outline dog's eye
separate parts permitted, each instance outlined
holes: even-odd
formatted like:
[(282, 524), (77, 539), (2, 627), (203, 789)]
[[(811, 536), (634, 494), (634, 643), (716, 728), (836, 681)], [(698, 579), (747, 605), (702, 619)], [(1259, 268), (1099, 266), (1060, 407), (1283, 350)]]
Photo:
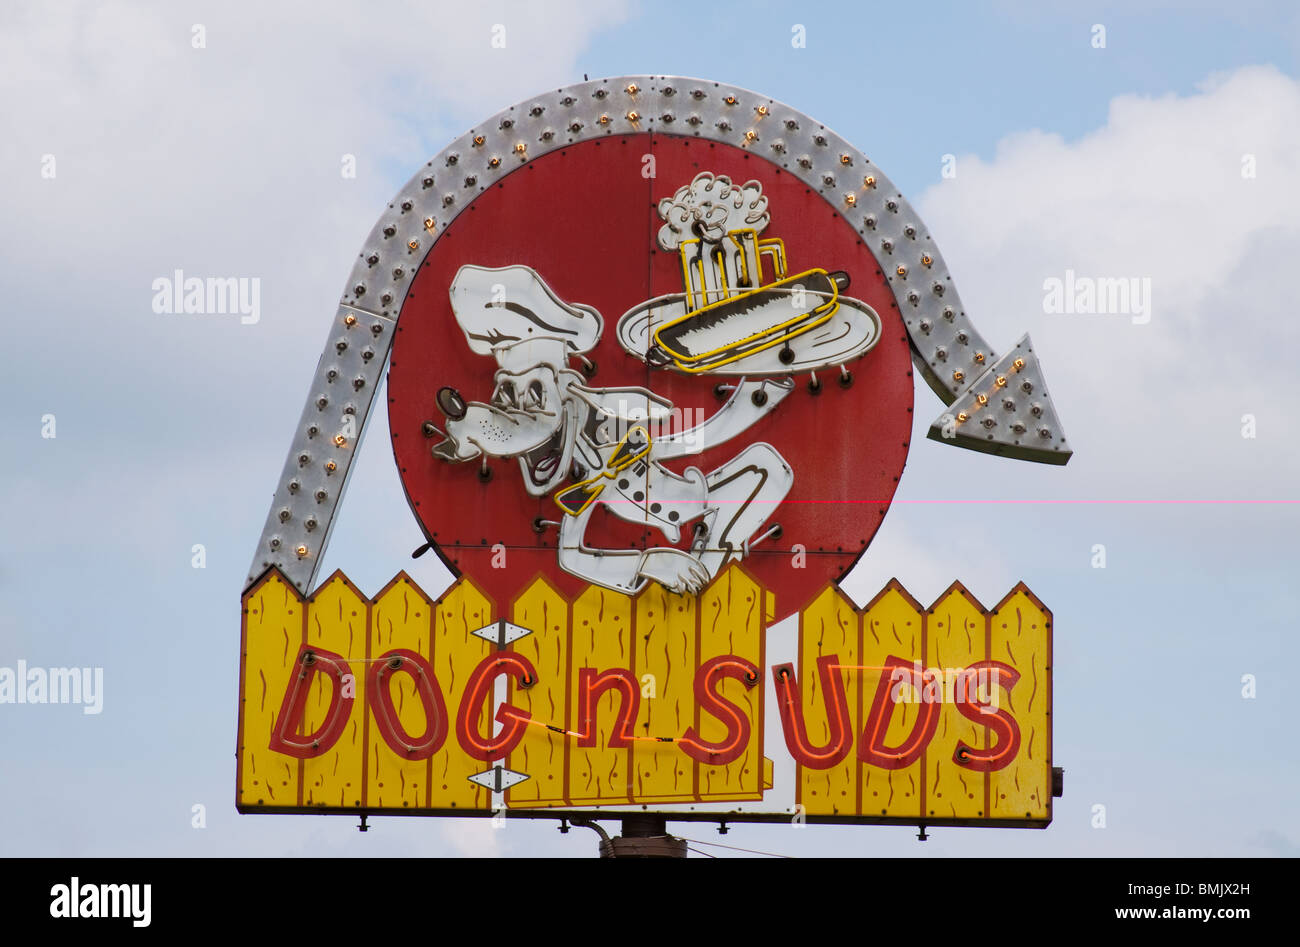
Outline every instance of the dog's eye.
[(498, 385), (493, 397), (493, 401), (498, 404), (509, 407), (518, 407), (517, 399), (513, 383), (509, 381), (503, 381)]

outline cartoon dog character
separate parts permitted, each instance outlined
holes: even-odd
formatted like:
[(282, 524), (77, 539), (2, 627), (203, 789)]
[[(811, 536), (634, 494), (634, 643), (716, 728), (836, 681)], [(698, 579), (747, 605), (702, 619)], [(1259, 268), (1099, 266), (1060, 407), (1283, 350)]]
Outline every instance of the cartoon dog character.
[[(737, 436), (775, 408), (794, 388), (793, 378), (739, 379), (730, 397), (718, 411), (694, 427), (659, 436), (674, 411), (672, 403), (643, 388), (592, 388), (570, 363), (596, 347), (604, 328), (603, 316), (592, 307), (561, 301), (533, 269), (519, 265), (495, 268), (461, 266), (449, 289), (453, 312), (472, 352), (496, 358), (495, 389), (487, 402), (467, 402), (456, 389), (441, 388), (436, 399), (446, 419), (446, 438), (433, 447), (433, 454), (449, 462), (467, 462), (483, 456), (518, 459), (525, 490), (535, 497), (554, 493), (560, 515), (558, 558), (561, 568), (593, 584), (633, 595), (652, 580), (677, 593), (699, 593), (728, 562), (746, 557), (759, 532), (793, 485), (793, 470), (776, 449), (765, 442), (751, 443), (730, 460), (707, 474), (693, 465), (678, 475), (662, 462), (694, 455)], [(680, 543), (685, 528), (692, 530), (689, 551), (666, 545), (643, 549), (595, 549), (585, 544), (587, 525), (599, 505), (621, 519), (657, 529), (671, 545)]]

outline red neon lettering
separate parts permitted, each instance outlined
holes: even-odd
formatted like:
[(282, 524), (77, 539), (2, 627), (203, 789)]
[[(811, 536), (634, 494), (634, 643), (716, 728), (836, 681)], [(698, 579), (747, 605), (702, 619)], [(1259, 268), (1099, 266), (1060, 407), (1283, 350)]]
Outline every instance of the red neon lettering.
[[(295, 670), (286, 692), (269, 745), (272, 751), (303, 759), (317, 757), (329, 751), (338, 740), (352, 711), (353, 696), (343, 696), (343, 680), (350, 672), (347, 661), (337, 653), (304, 644), (300, 648), (295, 664)], [(312, 684), (318, 674), (331, 681), (331, 699), (324, 719), (313, 734), (300, 735), (306, 703)]]
[(716, 743), (703, 740), (694, 727), (689, 728), (678, 744), (684, 752), (695, 761), (712, 765), (726, 765), (740, 758), (748, 745), (751, 725), (743, 710), (720, 694), (717, 688), (723, 678), (739, 679), (749, 689), (759, 682), (760, 674), (757, 667), (745, 659), (730, 655), (723, 655), (705, 662), (697, 672), (694, 685), (695, 695), (700, 707), (727, 726), (727, 737)]
[[(447, 715), (445, 703), (432, 668), (419, 653), (405, 649), (393, 649), (371, 664), (367, 679), (367, 701), (374, 715), (379, 732), (388, 746), (402, 758), (416, 760), (429, 758), (443, 745), (447, 731)], [(426, 719), (426, 727), (422, 736), (416, 740), (403, 728), (394, 704), (391, 689), (393, 677), (400, 672), (412, 676)]]
[(509, 652), (498, 652), (487, 656), (472, 672), (458, 711), (457, 722), (457, 737), (466, 754), (487, 762), (506, 757), (522, 738), (532, 714), (505, 703), (498, 709), (496, 720), (504, 726), (501, 733), (494, 737), (484, 738), (473, 719), (490, 696), (495, 678), (502, 674), (514, 674), (521, 687), (531, 687), (537, 680), (537, 673), (526, 657)]
[[(1001, 662), (989, 660), (971, 664), (959, 674), (956, 682), (957, 708), (962, 715), (978, 724), (988, 727), (996, 738), (996, 746), (983, 750), (970, 747), (959, 740), (953, 758), (955, 764), (980, 772), (996, 771), (1009, 766), (1017, 754), (1020, 743), (1020, 732), (1016, 720), (1006, 711), (999, 708), (991, 713), (986, 709), (992, 705), (979, 699), (977, 689), (979, 671), (986, 671), (986, 679), (991, 678), (1009, 694), (1021, 676), (1015, 669)], [(990, 670), (996, 674), (987, 675)]]
[(608, 748), (626, 748), (633, 744), (633, 727), (639, 711), (640, 691), (636, 680), (630, 670), (618, 668), (598, 673), (594, 668), (584, 667), (579, 670), (578, 685), (581, 735), (576, 744), (582, 747), (597, 747), (597, 710), (600, 698), (606, 690), (612, 689), (621, 697), (616, 725), (610, 734), (607, 744)]
[[(901, 769), (911, 765), (918, 760), (933, 736), (939, 719), (942, 696), (942, 684), (938, 689), (938, 700), (930, 699), (935, 676), (931, 671), (921, 671), (920, 680), (913, 666), (901, 658), (889, 657), (885, 662), (858, 749), (858, 760), (885, 769)], [(914, 687), (922, 688), (925, 694), (918, 705), (919, 713), (910, 733), (898, 747), (886, 746), (885, 738), (896, 704), (892, 696), (895, 686), (907, 678)]]
[(812, 746), (808, 739), (798, 685), (792, 664), (773, 666), (774, 679), (779, 710), (788, 750), (798, 763), (812, 769), (829, 769), (842, 761), (852, 748), (853, 733), (849, 724), (848, 708), (842, 680), (838, 671), (839, 663), (838, 655), (820, 657), (817, 662), (820, 682), (826, 707), (829, 732), (827, 743), (820, 747)]

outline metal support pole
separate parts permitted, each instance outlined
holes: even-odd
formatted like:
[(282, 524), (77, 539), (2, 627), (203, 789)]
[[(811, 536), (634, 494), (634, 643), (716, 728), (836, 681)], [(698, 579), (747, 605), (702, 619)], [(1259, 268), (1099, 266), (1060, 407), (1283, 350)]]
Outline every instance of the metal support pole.
[(667, 833), (665, 816), (646, 814), (624, 816), (622, 820), (622, 835), (602, 840), (599, 846), (601, 858), (686, 858), (687, 846), (685, 840), (675, 838)]

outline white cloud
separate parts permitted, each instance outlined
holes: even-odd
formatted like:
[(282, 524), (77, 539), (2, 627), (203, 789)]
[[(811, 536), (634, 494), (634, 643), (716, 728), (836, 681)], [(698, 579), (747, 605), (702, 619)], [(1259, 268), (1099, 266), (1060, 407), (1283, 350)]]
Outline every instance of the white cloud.
[[(1290, 442), (1300, 431), (1286, 406), (1293, 396), (1293, 354), (1300, 342), (1290, 283), (1300, 245), (1300, 84), (1267, 66), (1210, 77), (1193, 96), (1115, 97), (1105, 126), (1073, 143), (1037, 129), (1006, 137), (991, 160), (959, 156), (957, 177), (930, 188), (918, 203), (951, 266), (967, 311), (995, 348), (1002, 352), (1029, 329), (1076, 456), (1049, 489), (1076, 496), (1156, 497), (1289, 495), (1298, 463)], [(1064, 277), (1068, 269), (1079, 276), (1150, 279), (1151, 321), (1143, 326), (1127, 315), (1047, 314), (1043, 309), (1044, 280)], [(1254, 440), (1242, 439), (1240, 418), (1255, 413), (1260, 435)], [(918, 413), (930, 420), (931, 398), (918, 398)], [(1242, 177), (1247, 155), (1253, 156), (1256, 178)], [(1049, 482), (1012, 475), (1022, 484)]]

